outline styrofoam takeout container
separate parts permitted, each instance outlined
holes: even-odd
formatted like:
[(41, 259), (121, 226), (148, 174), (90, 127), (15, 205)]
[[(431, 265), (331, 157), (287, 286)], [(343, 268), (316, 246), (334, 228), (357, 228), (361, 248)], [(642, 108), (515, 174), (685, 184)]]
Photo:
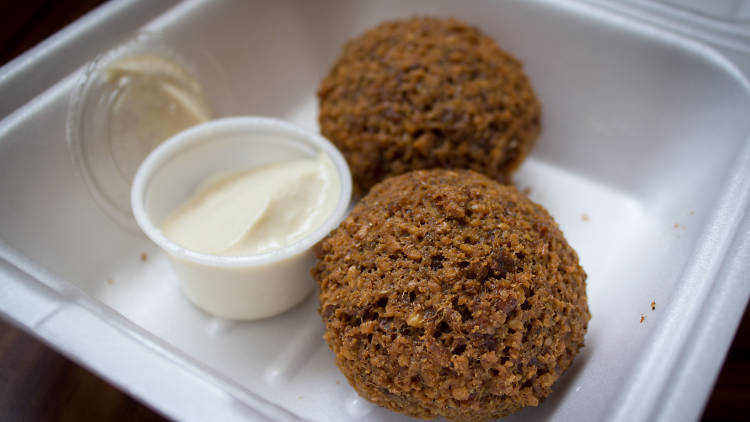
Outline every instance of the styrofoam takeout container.
[[(420, 14), (455, 15), (481, 28), (524, 62), (544, 107), (543, 134), (515, 180), (520, 187), (531, 187), (531, 197), (549, 209), (578, 253), (588, 276), (588, 292), (592, 316), (584, 349), (545, 403), (512, 416), (508, 420), (690, 421), (699, 416), (750, 293), (750, 221), (747, 216), (750, 197), (750, 24), (742, 9), (708, 15), (689, 0), (649, 1), (400, 1), (245, 2), (196, 0), (182, 3), (156, 17), (159, 2), (120, 1), (109, 4), (0, 71), (0, 94), (7, 114), (0, 123), (0, 309), (4, 316), (167, 416), (180, 420), (408, 420), (358, 398), (334, 365), (333, 355), (324, 344), (315, 294), (284, 315), (257, 322), (233, 323), (210, 317), (193, 307), (180, 293), (166, 259), (145, 237), (122, 227), (101, 210), (78, 174), (64, 138), (69, 96), (80, 74), (41, 72), (51, 60), (60, 60), (60, 69), (73, 69), (132, 33), (135, 18), (144, 30), (160, 32), (189, 46), (209, 50), (222, 66), (234, 98), (234, 107), (218, 114), (258, 114), (279, 117), (316, 130), (315, 88), (347, 39), (384, 19)], [(27, 84), (49, 88), (38, 95)]]

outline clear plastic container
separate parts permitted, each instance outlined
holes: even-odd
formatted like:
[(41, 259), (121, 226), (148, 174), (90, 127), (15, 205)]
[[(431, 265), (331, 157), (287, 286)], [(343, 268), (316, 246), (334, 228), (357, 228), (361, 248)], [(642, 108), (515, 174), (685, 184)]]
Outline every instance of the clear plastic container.
[(67, 129), (68, 142), (73, 159), (91, 194), (105, 211), (120, 224), (136, 230), (130, 205), (130, 186), (140, 163), (153, 148), (174, 134), (190, 126), (218, 117), (217, 110), (231, 109), (231, 95), (223, 84), (223, 72), (215, 59), (208, 53), (199, 49), (187, 47), (156, 32), (140, 32), (133, 37), (93, 59), (82, 72), (71, 98)]

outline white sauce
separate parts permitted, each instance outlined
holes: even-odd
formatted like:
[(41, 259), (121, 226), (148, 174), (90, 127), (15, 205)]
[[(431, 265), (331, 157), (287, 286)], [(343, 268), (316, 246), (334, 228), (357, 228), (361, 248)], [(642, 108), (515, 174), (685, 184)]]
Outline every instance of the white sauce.
[(320, 153), (316, 159), (308, 158), (276, 163), (205, 181), (191, 198), (165, 219), (161, 227), (163, 234), (172, 241), (188, 249), (203, 253), (226, 256), (248, 256), (278, 249), (293, 243), (321, 226), (332, 213), (339, 199), (340, 183), (335, 167), (327, 155)]

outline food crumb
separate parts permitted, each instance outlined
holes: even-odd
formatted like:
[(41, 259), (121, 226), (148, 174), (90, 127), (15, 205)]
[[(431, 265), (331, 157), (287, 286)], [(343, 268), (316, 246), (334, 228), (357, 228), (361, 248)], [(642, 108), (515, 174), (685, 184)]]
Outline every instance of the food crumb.
[(652, 311), (654, 311), (656, 306), (656, 302), (654, 301), (652, 301), (650, 305)]
[(695, 213), (694, 209), (693, 211), (692, 209), (690, 212), (690, 215), (694, 215)]
[(107, 280), (107, 284), (111, 284), (110, 285), (114, 283), (113, 279), (109, 278)]
[(338, 386), (340, 384), (340, 380), (336, 380), (335, 382)]
[(680, 223), (674, 223), (673, 227), (676, 229), (678, 229), (680, 225), (678, 224)]
[(303, 398), (304, 397), (300, 395), (299, 397), (298, 395), (298, 400), (302, 400)]
[(523, 194), (528, 196), (532, 191), (532, 188), (530, 187), (525, 187), (522, 191)]
[(590, 219), (590, 217), (585, 213), (581, 215), (581, 221), (584, 222), (588, 222)]
[(640, 319), (640, 323), (643, 323), (645, 320), (645, 315), (643, 314), (641, 314)]
[(141, 253), (140, 257), (141, 261), (143, 261), (144, 262), (148, 260), (148, 255), (145, 253)]

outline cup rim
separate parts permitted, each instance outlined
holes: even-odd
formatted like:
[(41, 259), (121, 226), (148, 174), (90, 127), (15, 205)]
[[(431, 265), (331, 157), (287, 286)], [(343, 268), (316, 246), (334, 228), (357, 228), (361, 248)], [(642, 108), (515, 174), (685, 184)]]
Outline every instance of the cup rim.
[[(281, 261), (304, 252), (311, 248), (333, 230), (343, 219), (351, 201), (352, 189), (352, 182), (350, 170), (342, 154), (333, 144), (321, 135), (276, 118), (257, 116), (237, 116), (214, 120), (191, 127), (174, 135), (155, 148), (144, 160), (139, 167), (134, 178), (131, 190), (131, 205), (136, 222), (147, 236), (162, 249), (177, 258), (187, 261), (215, 267), (235, 268), (267, 265)], [(249, 132), (260, 132), (278, 135), (305, 143), (325, 153), (333, 163), (340, 181), (340, 194), (334, 209), (321, 226), (297, 241), (283, 247), (255, 255), (239, 256), (225, 256), (202, 253), (188, 249), (173, 242), (162, 233), (149, 216), (144, 204), (146, 191), (155, 173), (173, 157), (191, 146), (206, 140), (209, 135), (215, 137), (219, 128), (224, 131), (235, 132), (245, 130)]]

